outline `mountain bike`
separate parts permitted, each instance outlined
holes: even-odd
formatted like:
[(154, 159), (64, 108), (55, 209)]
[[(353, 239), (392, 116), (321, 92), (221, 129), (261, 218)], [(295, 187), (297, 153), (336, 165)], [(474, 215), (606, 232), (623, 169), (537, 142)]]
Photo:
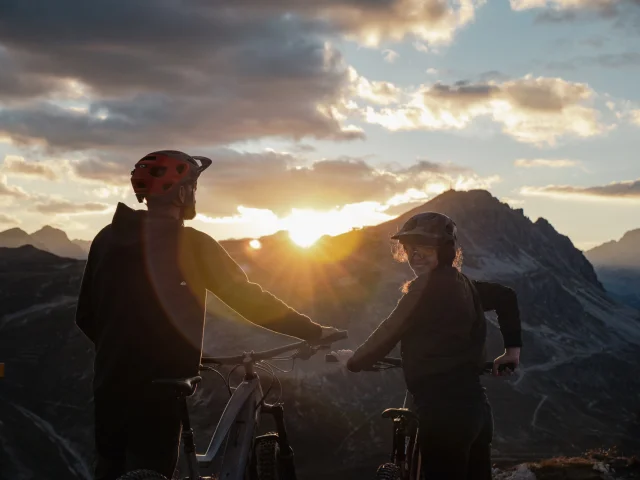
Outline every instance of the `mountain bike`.
[[(392, 437), (392, 449), (389, 461), (380, 465), (376, 472), (376, 480), (421, 480), (421, 458), (419, 446), (419, 422), (417, 414), (412, 409), (413, 398), (407, 389), (402, 408), (387, 408), (382, 413), (382, 417), (391, 419), (393, 424)], [(403, 367), (401, 358), (386, 357), (376, 362), (369, 368), (362, 370), (377, 372), (390, 369)], [(494, 362), (486, 362), (482, 370), (482, 374), (492, 372)], [(499, 365), (499, 371), (505, 371), (506, 369), (515, 370), (515, 364)], [(332, 363), (338, 362), (337, 356), (327, 353), (325, 360)]]
[[(282, 386), (274, 370), (286, 372), (268, 361), (307, 360), (321, 349), (328, 349), (333, 342), (348, 338), (347, 331), (340, 331), (316, 342), (303, 341), (260, 352), (246, 352), (239, 356), (216, 357), (205, 357), (201, 359), (200, 371), (213, 371), (223, 378), (230, 396), (205, 453), (197, 455), (186, 399), (194, 394), (203, 377), (198, 376), (182, 379), (157, 379), (153, 384), (174, 390), (178, 399), (182, 424), (182, 442), (188, 473), (184, 480), (296, 480), (293, 450), (288, 439), (284, 418), (283, 406), (279, 399), (273, 404), (268, 404), (264, 401), (277, 380), (282, 394)], [(151, 470), (136, 470), (120, 476), (119, 480), (168, 480), (164, 476)], [(277, 431), (263, 435), (257, 436), (261, 416), (266, 414), (273, 415)], [(229, 379), (234, 370), (241, 367), (245, 370), (243, 380), (236, 388), (230, 388)], [(222, 459), (218, 472), (212, 477), (200, 477), (200, 469), (209, 468), (221, 455)], [(272, 379), (267, 391), (263, 393), (257, 370), (269, 373)], [(224, 365), (233, 367), (226, 379), (216, 368)], [(287, 356), (280, 356), (289, 352), (293, 352)]]

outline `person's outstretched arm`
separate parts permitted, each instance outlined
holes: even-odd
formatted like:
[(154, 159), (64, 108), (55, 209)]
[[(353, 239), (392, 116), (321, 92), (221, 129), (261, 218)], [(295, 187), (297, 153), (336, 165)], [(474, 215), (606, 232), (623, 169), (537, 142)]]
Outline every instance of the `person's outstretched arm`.
[(206, 284), (206, 288), (217, 296), (226, 304), (248, 320), (256, 324), (276, 332), (306, 340), (318, 340), (323, 334), (323, 327), (292, 308), (256, 283), (250, 282), (246, 274), (219, 243), (205, 233), (193, 230), (196, 243), (198, 258), (202, 263)]
[(411, 316), (421, 299), (426, 285), (426, 279), (419, 277), (411, 283), (406, 294), (402, 296), (394, 310), (376, 329), (360, 347), (355, 351), (353, 355), (347, 362), (346, 367), (353, 372), (358, 372), (371, 366), (377, 361), (386, 356), (395, 346), (409, 327)]
[(501, 284), (488, 282), (477, 281), (473, 281), (474, 286), (478, 292), (484, 311), (495, 311), (497, 315), (498, 321), (504, 344), (505, 352), (494, 361), (494, 375), (497, 371), (498, 365), (502, 364), (513, 363), (518, 367), (520, 354), (520, 350), (522, 346), (521, 323), (517, 296), (514, 290)]

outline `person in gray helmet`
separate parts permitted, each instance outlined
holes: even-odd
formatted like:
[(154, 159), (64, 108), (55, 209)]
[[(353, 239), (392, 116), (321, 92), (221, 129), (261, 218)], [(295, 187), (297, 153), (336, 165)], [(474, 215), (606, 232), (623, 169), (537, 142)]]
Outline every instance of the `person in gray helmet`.
[(452, 219), (442, 213), (426, 212), (412, 216), (392, 238), (397, 241), (396, 259), (408, 262), (416, 277), (403, 288), (404, 294), (393, 311), (356, 351), (342, 350), (335, 352), (340, 360), (351, 372), (359, 372), (384, 357), (400, 342), (405, 380), (414, 401), (420, 424), (420, 445), (424, 475), (428, 479), (469, 480), (487, 480), (491, 478), (491, 445), (493, 433), (492, 410), (480, 381), (480, 374), (485, 363), (486, 311), (496, 310), (505, 348), (504, 354), (494, 360), (493, 375), (509, 375), (513, 371), (498, 369), (501, 364), (518, 365), (522, 342), (518, 302), (514, 290), (500, 284), (470, 280), (461, 270), (461, 250), (458, 244), (457, 226)]

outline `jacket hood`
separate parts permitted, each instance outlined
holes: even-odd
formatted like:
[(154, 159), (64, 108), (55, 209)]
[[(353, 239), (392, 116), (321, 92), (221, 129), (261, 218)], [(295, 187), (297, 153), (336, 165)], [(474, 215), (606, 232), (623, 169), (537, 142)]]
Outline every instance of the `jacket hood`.
[(182, 227), (182, 222), (174, 218), (167, 216), (150, 215), (148, 211), (144, 210), (135, 210), (120, 202), (119, 201), (112, 221), (112, 228), (113, 240), (120, 245), (132, 245), (138, 243), (141, 239), (144, 228), (161, 229), (161, 230), (168, 229), (170, 230)]

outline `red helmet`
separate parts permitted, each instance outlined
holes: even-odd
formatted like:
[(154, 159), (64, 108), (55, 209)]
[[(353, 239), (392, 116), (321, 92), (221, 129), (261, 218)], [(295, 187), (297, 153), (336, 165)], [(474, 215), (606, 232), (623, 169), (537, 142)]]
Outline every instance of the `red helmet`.
[(131, 182), (137, 198), (140, 203), (146, 198), (174, 194), (179, 185), (194, 184), (201, 173), (213, 163), (209, 158), (198, 156), (192, 156), (179, 151), (165, 150), (150, 153), (137, 162), (131, 173)]

